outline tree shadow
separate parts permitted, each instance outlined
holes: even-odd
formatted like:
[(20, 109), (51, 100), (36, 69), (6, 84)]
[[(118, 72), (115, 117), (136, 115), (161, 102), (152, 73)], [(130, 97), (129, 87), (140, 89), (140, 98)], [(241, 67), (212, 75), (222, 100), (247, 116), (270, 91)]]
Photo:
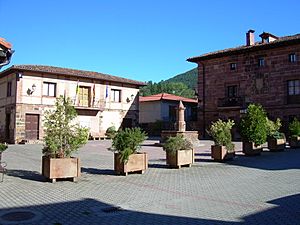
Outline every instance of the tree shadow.
[(116, 175), (114, 171), (114, 170), (109, 169), (105, 169), (89, 168), (81, 167), (81, 172), (84, 173), (92, 174), (97, 175)]
[(296, 169), (300, 169), (300, 165), (299, 161), (300, 155), (300, 151), (295, 149), (296, 150), (290, 149), (286, 149), (285, 151), (279, 152), (273, 152), (265, 151), (260, 154), (262, 155), (254, 156), (246, 156), (242, 154), (238, 154), (234, 160), (226, 162), (227, 164), (232, 165), (253, 168), (268, 170), (277, 170)]
[(156, 168), (167, 169), (171, 168), (167, 165), (165, 164), (157, 164), (153, 163), (155, 164), (148, 164), (148, 167), (151, 168)]
[(211, 225), (216, 224), (222, 224), (226, 225), (235, 224), (256, 224), (260, 223), (267, 224), (273, 224), (275, 220), (282, 224), (298, 224), (300, 217), (299, 213), (300, 207), (300, 201), (299, 194), (268, 201), (275, 206), (266, 210), (261, 210), (257, 212), (238, 219), (241, 221), (235, 221), (237, 222), (203, 218), (196, 218), (159, 214), (136, 211), (124, 206), (108, 204), (95, 199), (87, 198), (75, 201), (68, 201), (50, 204), (28, 205), (21, 207), (6, 208), (0, 210), (0, 224), (18, 224), (22, 223), (31, 224), (65, 224), (138, 224), (207, 224)]
[(8, 176), (18, 177), (22, 179), (30, 180), (34, 181), (43, 182), (47, 179), (46, 178), (40, 174), (40, 173), (36, 171), (20, 170), (12, 170), (10, 169), (6, 171)]

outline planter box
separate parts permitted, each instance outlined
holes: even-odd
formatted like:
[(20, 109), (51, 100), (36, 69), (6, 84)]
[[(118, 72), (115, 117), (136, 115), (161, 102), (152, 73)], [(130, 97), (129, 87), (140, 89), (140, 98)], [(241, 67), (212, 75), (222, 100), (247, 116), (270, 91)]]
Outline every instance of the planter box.
[(224, 146), (220, 146), (212, 145), (211, 148), (211, 157), (216, 161), (221, 161), (233, 159), (235, 155), (235, 152), (234, 151), (230, 153), (228, 153), (226, 147)]
[(130, 155), (128, 161), (125, 163), (121, 162), (119, 153), (115, 153), (114, 156), (114, 169), (117, 174), (124, 174), (126, 177), (128, 174), (128, 172), (141, 172), (142, 175), (148, 167), (148, 158), (147, 153), (143, 152), (142, 153), (138, 153)]
[(253, 156), (260, 155), (262, 151), (262, 147), (261, 145), (259, 146), (255, 146), (253, 142), (243, 142), (242, 144), (243, 148), (242, 151), (245, 155), (249, 156)]
[(179, 150), (175, 152), (177, 153), (176, 154), (172, 154), (168, 152), (166, 152), (166, 163), (171, 167), (181, 168), (181, 166), (186, 165), (188, 165), (190, 168), (194, 161), (194, 150)]
[(279, 139), (273, 138), (269, 138), (268, 141), (268, 149), (273, 152), (282, 151), (284, 151), (285, 145), (285, 139)]
[(289, 142), (290, 148), (300, 148), (300, 136), (296, 137), (291, 137)]
[(81, 171), (79, 158), (51, 158), (43, 156), (42, 159), (42, 175), (51, 180), (53, 183), (56, 182), (56, 179), (63, 178), (73, 178), (73, 181), (77, 181), (77, 178), (80, 177)]

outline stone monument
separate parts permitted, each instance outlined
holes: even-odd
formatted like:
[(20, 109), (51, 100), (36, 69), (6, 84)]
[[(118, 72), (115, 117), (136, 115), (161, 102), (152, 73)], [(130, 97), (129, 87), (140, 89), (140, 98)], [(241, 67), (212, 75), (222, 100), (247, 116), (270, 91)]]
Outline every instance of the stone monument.
[(177, 108), (176, 117), (176, 121), (175, 126), (176, 130), (163, 130), (161, 133), (161, 143), (164, 143), (167, 138), (171, 136), (174, 137), (174, 136), (183, 135), (184, 137), (192, 142), (194, 147), (200, 146), (200, 142), (198, 138), (198, 131), (186, 131), (186, 125), (185, 118), (184, 114), (185, 108), (181, 100)]

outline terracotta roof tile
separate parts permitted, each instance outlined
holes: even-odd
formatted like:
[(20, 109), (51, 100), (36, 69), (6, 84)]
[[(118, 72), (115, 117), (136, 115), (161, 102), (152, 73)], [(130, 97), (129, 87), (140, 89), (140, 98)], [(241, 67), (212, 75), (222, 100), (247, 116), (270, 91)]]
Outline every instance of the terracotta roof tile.
[(230, 48), (213, 52), (207, 53), (199, 56), (188, 58), (187, 61), (192, 62), (197, 62), (201, 60), (211, 59), (220, 57), (233, 54), (250, 51), (262, 49), (267, 48), (271, 48), (284, 45), (291, 43), (300, 43), (300, 34), (295, 34), (297, 35), (287, 36), (281, 37), (269, 43), (256, 42), (254, 45), (248, 46), (246, 45), (233, 48)]
[(132, 84), (140, 86), (144, 86), (147, 84), (146, 83), (138, 81), (120, 77), (91, 71), (87, 71), (74, 69), (64, 68), (51, 66), (37, 65), (14, 65), (9, 68), (1, 73), (0, 76), (3, 74), (8, 72), (12, 70), (27, 71), (37, 72), (44, 73), (49, 73), (59, 75), (68, 75), (76, 77), (88, 78), (97, 79), (105, 81), (117, 82), (122, 83)]
[(159, 94), (153, 95), (144, 97), (142, 96), (139, 97), (139, 101), (141, 102), (158, 101), (162, 100), (179, 101), (188, 102), (192, 103), (196, 103), (199, 102), (195, 99), (192, 99), (183, 97), (170, 94), (166, 93), (161, 93)]

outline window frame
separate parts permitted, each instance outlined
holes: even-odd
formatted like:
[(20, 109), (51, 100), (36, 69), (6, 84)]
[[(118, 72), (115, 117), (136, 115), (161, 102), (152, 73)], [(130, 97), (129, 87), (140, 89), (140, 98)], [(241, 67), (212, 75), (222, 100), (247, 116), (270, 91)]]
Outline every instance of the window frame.
[(233, 71), (237, 70), (237, 63), (230, 63), (230, 70)]
[(297, 57), (295, 53), (292, 53), (288, 55), (288, 59), (290, 63), (293, 63), (297, 62)]
[(265, 59), (264, 57), (259, 57), (258, 60), (258, 67), (265, 67), (266, 64)]
[(226, 98), (230, 99), (231, 98), (237, 98), (238, 96), (238, 85), (227, 85), (226, 88)]
[[(111, 89), (112, 98), (111, 101), (113, 102), (120, 103), (122, 99), (121, 97), (122, 91), (119, 89)], [(120, 93), (118, 95), (118, 99), (115, 98), (117, 98), (116, 93)]]
[[(43, 96), (47, 97), (56, 97), (57, 95), (57, 83), (51, 82), (43, 81)], [(50, 95), (50, 89), (49, 87), (53, 85), (54, 87), (54, 95), (52, 95), (54, 96)], [(45, 89), (46, 91), (45, 87), (47, 87), (47, 92), (45, 95)]]
[(7, 84), (7, 97), (11, 97), (12, 95), (12, 81), (8, 81)]
[[(296, 80), (288, 80), (287, 82), (287, 86), (288, 92), (287, 90), (287, 95), (290, 96), (300, 95), (300, 78), (299, 80), (295, 79)], [(290, 88), (294, 89), (292, 91), (293, 93), (292, 94), (290, 93), (291, 89)], [(289, 84), (293, 83), (292, 84), (292, 85)]]

